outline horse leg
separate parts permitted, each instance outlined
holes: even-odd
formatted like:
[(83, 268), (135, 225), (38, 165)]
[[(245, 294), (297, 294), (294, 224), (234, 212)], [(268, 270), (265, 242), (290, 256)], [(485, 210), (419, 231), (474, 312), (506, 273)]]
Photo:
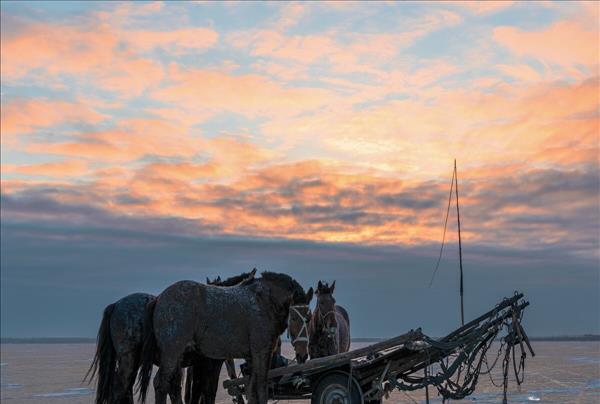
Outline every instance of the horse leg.
[(204, 359), (199, 363), (194, 364), (193, 369), (193, 377), (191, 387), (191, 393), (190, 400), (187, 404), (200, 404), (202, 398), (202, 404), (205, 404), (206, 396), (205, 397), (206, 372), (204, 368), (206, 359)]
[(181, 392), (182, 369), (178, 366), (175, 370), (170, 380), (169, 393), (170, 398), (172, 404), (183, 404)]
[(256, 374), (253, 369), (254, 361), (251, 359), (247, 359), (246, 364), (250, 370), (249, 380), (246, 386), (246, 396), (248, 404), (257, 404), (257, 390), (256, 381), (257, 379)]
[(113, 379), (111, 390), (111, 396), (112, 394), (111, 402), (117, 404), (133, 404), (133, 384), (135, 380), (135, 366), (136, 362), (133, 353), (128, 353), (119, 356), (117, 369)]
[(268, 373), (270, 366), (272, 354), (272, 350), (265, 350), (252, 355), (253, 358), (252, 363), (252, 376), (255, 382), (255, 389), (256, 399), (258, 404), (267, 404), (268, 400)]
[(166, 404), (167, 400), (167, 396), (170, 392), (171, 388), (171, 381), (174, 377), (175, 373), (178, 369), (178, 364), (168, 359), (170, 358), (162, 354), (161, 361), (161, 365), (155, 377), (153, 382), (155, 391), (155, 404)]
[(223, 360), (217, 359), (208, 359), (206, 379), (204, 386), (203, 399), (204, 399), (202, 404), (215, 404), (216, 396), (219, 384), (219, 379), (223, 362)]
[(184, 402), (187, 404), (191, 404), (192, 390), (193, 386), (192, 382), (194, 377), (194, 369), (191, 365), (189, 368), (188, 366), (186, 370), (185, 383), (185, 389)]
[(133, 388), (135, 383), (136, 376), (139, 365), (139, 360), (135, 353), (131, 353), (126, 356), (125, 361), (121, 360), (119, 364), (119, 373), (123, 370), (123, 375), (120, 379), (125, 383), (126, 389), (126, 394), (123, 400), (123, 404), (134, 404), (133, 392)]

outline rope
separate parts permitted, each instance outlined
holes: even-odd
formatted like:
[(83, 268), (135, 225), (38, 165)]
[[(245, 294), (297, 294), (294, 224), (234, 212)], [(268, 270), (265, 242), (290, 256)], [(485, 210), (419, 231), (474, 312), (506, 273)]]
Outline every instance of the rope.
[[(436, 387), (444, 402), (448, 400), (460, 400), (474, 392), (481, 374), (488, 374), (493, 384), (498, 387), (503, 386), (503, 402), (507, 403), (508, 376), (512, 365), (518, 385), (523, 382), (526, 356), (521, 341), (523, 337), (514, 330), (519, 330), (522, 313), (514, 304), (510, 309), (497, 312), (493, 317), (489, 318), (463, 334), (458, 335), (449, 340), (437, 341), (426, 336), (422, 339), (431, 346), (424, 352), (423, 360), (418, 362), (410, 369), (398, 374), (390, 375), (387, 380), (393, 388), (403, 391), (412, 391), (432, 385)], [(493, 363), (490, 367), (486, 354), (499, 334), (504, 329), (507, 334), (503, 339)], [(497, 364), (500, 356), (503, 356), (502, 367), (503, 384), (496, 384), (491, 375), (491, 371)], [(426, 368), (436, 361), (439, 369), (435, 374), (426, 371), (423, 377), (414, 376), (419, 369)], [(518, 345), (521, 349), (521, 357), (517, 364), (515, 352)], [(486, 364), (486, 370), (481, 369)]]
[(450, 209), (453, 188), (454, 184), (455, 176), (455, 171), (453, 171), (448, 201), (447, 210), (445, 218), (443, 234), (440, 250), (436, 265), (430, 281), (428, 286), (431, 287), (433, 283), (436, 274), (439, 268), (442, 256), (444, 246), (445, 242), (445, 238)]

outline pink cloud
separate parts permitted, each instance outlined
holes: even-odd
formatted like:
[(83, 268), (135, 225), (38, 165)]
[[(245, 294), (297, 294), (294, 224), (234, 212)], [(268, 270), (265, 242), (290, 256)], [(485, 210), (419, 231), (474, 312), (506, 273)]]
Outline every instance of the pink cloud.
[(215, 45), (218, 39), (218, 34), (214, 30), (206, 28), (182, 28), (182, 29), (170, 31), (152, 31), (148, 30), (134, 31), (122, 31), (120, 34), (122, 40), (127, 43), (131, 50), (137, 52), (143, 52), (151, 50), (155, 48), (162, 48), (170, 51), (176, 54), (192, 51), (199, 51), (207, 49)]
[(59, 178), (78, 177), (88, 173), (88, 166), (86, 162), (78, 160), (64, 160), (64, 161), (35, 164), (22, 165), (6, 164), (2, 164), (2, 171), (5, 173), (21, 174), (39, 177), (55, 177)]
[(133, 161), (143, 156), (148, 155), (190, 157), (201, 151), (202, 140), (188, 135), (186, 129), (168, 122), (158, 119), (129, 119), (120, 122), (115, 129), (100, 132), (84, 133), (71, 141), (61, 142), (29, 143), (26, 148), (28, 152), (54, 154), (91, 159), (98, 162)]
[(1, 110), (2, 135), (3, 140), (14, 135), (24, 134), (32, 132), (40, 128), (46, 128), (65, 123), (73, 123), (82, 122), (95, 124), (100, 122), (106, 118), (106, 116), (97, 112), (81, 103), (74, 103), (62, 101), (55, 101), (44, 99), (20, 99), (3, 103)]
[(585, 65), (589, 67), (598, 66), (599, 60), (599, 48), (598, 25), (595, 30), (576, 21), (569, 21), (565, 20), (556, 22), (544, 29), (535, 31), (527, 31), (512, 27), (501, 27), (494, 29), (494, 40), (509, 49), (517, 55), (532, 57), (542, 61), (564, 66)]
[(502, 10), (511, 7), (516, 3), (513, 1), (505, 0), (497, 1), (489, 0), (484, 1), (451, 1), (446, 3), (462, 7), (466, 9), (475, 14), (488, 14)]
[(99, 83), (103, 88), (118, 92), (125, 96), (137, 96), (148, 87), (159, 84), (163, 76), (162, 67), (160, 63), (140, 55), (157, 48), (176, 54), (203, 51), (217, 43), (218, 34), (209, 28), (185, 28), (169, 31), (133, 30), (122, 29), (108, 19), (99, 18), (88, 25), (62, 25), (55, 23), (30, 23), (17, 27), (14, 32), (2, 31), (1, 67), (3, 80), (15, 80), (23, 78), (34, 73), (45, 78), (46, 82), (58, 81), (61, 75), (77, 75), (87, 79), (94, 84)]
[(496, 66), (500, 71), (507, 75), (520, 81), (530, 81), (534, 82), (542, 79), (542, 76), (536, 70), (529, 66), (525, 64), (519, 64), (511, 65), (505, 64), (501, 64)]
[(173, 84), (153, 92), (153, 98), (166, 104), (176, 105), (180, 108), (198, 112), (203, 115), (206, 111), (216, 111), (225, 110), (250, 116), (263, 115), (294, 115), (306, 111), (317, 109), (332, 102), (333, 94), (329, 91), (321, 88), (291, 87), (283, 86), (262, 76), (256, 75), (233, 75), (214, 70), (196, 69), (183, 70), (173, 66), (170, 70), (170, 79)]

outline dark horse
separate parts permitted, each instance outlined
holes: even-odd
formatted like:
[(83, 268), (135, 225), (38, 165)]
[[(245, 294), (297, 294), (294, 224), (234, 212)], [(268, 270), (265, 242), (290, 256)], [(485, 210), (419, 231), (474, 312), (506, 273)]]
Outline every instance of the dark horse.
[[(165, 404), (167, 395), (174, 385), (181, 385), (181, 367), (186, 365), (190, 354), (216, 359), (243, 358), (249, 361), (252, 370), (246, 394), (250, 404), (267, 404), (267, 375), (273, 351), (278, 338), (286, 328), (290, 305), (307, 300), (304, 291), (296, 281), (287, 275), (268, 272), (264, 272), (260, 278), (243, 282), (239, 285), (226, 288), (201, 284), (191, 281), (183, 281), (173, 284), (158, 296), (155, 303), (147, 306), (147, 314), (152, 319), (153, 333), (149, 333), (145, 339), (140, 377), (140, 399), (145, 402), (147, 388), (151, 379), (153, 361), (158, 352), (160, 366), (154, 382), (156, 404)], [(182, 404), (181, 396), (171, 396), (172, 404)]]
[[(134, 293), (123, 298), (105, 308), (98, 334), (96, 352), (91, 366), (84, 379), (89, 379), (90, 383), (97, 374), (96, 404), (133, 404), (133, 387), (137, 373), (141, 363), (142, 350), (145, 337), (144, 333), (148, 327), (146, 315), (146, 306), (155, 301), (156, 297), (152, 295), (143, 293)], [(208, 390), (208, 385), (203, 386), (199, 384), (194, 389), (196, 401), (189, 401), (190, 404), (199, 403), (200, 396), (210, 396), (212, 389)], [(245, 273), (231, 279), (237, 283), (254, 275), (256, 271)], [(211, 365), (210, 362), (197, 364), (203, 369)]]
[[(202, 358), (199, 365), (187, 368), (185, 388), (185, 402), (189, 404), (194, 404), (199, 403), (202, 397), (202, 404), (214, 404), (218, 387), (219, 377), (224, 360), (220, 359)], [(256, 267), (250, 273), (246, 273), (223, 280), (219, 276), (211, 281), (208, 277), (205, 284), (214, 286), (229, 287), (234, 286), (253, 277), (256, 273)], [(235, 375), (235, 367), (232, 359), (228, 359), (226, 363), (230, 376)]]
[(91, 366), (84, 379), (89, 379), (90, 383), (97, 374), (96, 404), (133, 404), (133, 386), (140, 363), (144, 337), (146, 304), (155, 301), (155, 296), (143, 293), (134, 293), (123, 298), (105, 308), (98, 334), (96, 352)]
[(335, 281), (330, 286), (319, 281), (316, 292), (317, 296), (317, 304), (311, 319), (309, 326), (310, 339), (309, 346), (310, 355), (311, 359), (332, 355), (348, 351), (350, 347), (350, 327), (349, 318), (346, 310), (341, 306), (337, 305), (333, 295), (335, 287)]

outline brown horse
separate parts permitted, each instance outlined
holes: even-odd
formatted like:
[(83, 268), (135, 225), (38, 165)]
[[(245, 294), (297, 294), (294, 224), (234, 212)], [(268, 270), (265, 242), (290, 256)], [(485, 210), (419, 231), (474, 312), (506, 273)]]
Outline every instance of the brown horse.
[(174, 283), (158, 296), (155, 303), (148, 306), (147, 313), (152, 320), (153, 333), (148, 334), (144, 346), (142, 364), (140, 372), (140, 398), (144, 402), (151, 375), (153, 360), (158, 354), (160, 366), (154, 381), (156, 404), (165, 404), (168, 393), (173, 404), (182, 404), (181, 396), (171, 395), (172, 386), (181, 384), (181, 367), (188, 365), (191, 356), (198, 355), (214, 359), (243, 358), (250, 362), (251, 374), (247, 392), (249, 403), (267, 404), (267, 375), (274, 347), (278, 337), (287, 327), (287, 321), (290, 305), (307, 300), (304, 291), (296, 281), (287, 275), (268, 272), (264, 272), (261, 277), (227, 288), (200, 284), (191, 280)]
[(309, 325), (312, 315), (310, 308), (310, 303), (313, 296), (313, 289), (311, 286), (306, 294), (306, 299), (302, 302), (290, 306), (288, 321), (288, 336), (295, 351), (295, 356), (297, 363), (304, 363), (308, 359), (309, 353), (308, 349), (310, 336), (309, 333)]
[(333, 296), (335, 285), (335, 280), (330, 287), (327, 283), (319, 281), (316, 292), (317, 296), (317, 304), (311, 319), (309, 326), (309, 332), (310, 338), (309, 347), (309, 351), (311, 359), (332, 355), (348, 351), (350, 347), (350, 327), (349, 318), (346, 310), (342, 306), (336, 305), (336, 301)]

